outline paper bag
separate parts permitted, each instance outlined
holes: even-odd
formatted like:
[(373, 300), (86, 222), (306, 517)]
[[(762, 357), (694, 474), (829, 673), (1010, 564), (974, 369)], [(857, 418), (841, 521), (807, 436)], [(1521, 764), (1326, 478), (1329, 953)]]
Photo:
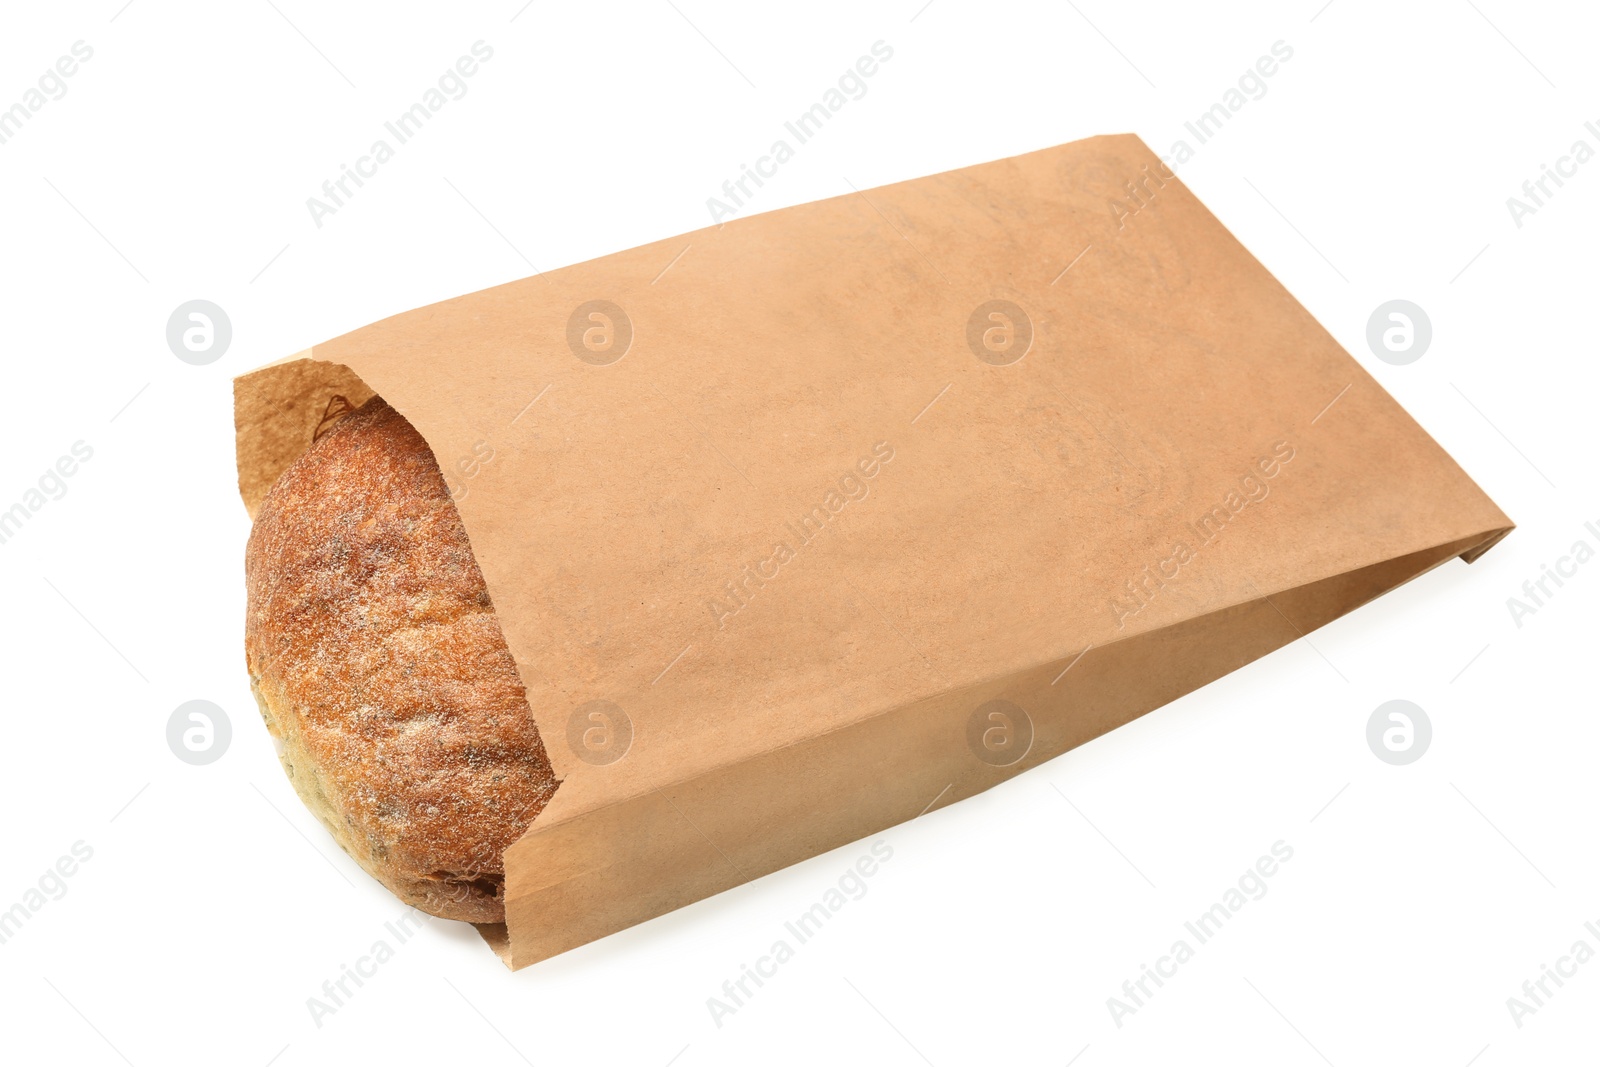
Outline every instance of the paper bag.
[(236, 380), (240, 492), (252, 513), (277, 476), (310, 443), (332, 397), (384, 396), (428, 440), (455, 498), (561, 786), (506, 857), (507, 925), (483, 931), (512, 967), (524, 966), (972, 795), (1221, 676), (1455, 556), (1471, 561), (1512, 528), (1505, 514), (1134, 136), (1109, 136), (738, 220), (397, 315)]

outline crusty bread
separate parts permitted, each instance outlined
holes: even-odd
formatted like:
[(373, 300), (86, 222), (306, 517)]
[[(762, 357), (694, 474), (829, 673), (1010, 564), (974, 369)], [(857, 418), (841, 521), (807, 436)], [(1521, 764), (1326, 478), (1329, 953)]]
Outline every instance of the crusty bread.
[(281, 761), (300, 797), (358, 863), (405, 902), (437, 916), (480, 922), (504, 921), (502, 853), (532, 822), (558, 786), (455, 505), (429, 447), (406, 419), (377, 397), (332, 425), (277, 481), (262, 503), (248, 542), (246, 651), (251, 683), (268, 728), (282, 743)]

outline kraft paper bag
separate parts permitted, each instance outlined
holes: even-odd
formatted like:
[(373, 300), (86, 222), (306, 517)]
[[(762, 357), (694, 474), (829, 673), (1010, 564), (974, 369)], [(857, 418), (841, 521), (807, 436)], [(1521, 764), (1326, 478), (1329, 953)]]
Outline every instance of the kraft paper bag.
[(1513, 525), (1453, 461), (1133, 135), (1103, 137), (751, 217), (410, 311), (336, 338), (235, 381), (240, 491), (250, 511), (333, 411), (380, 393), (428, 440), (456, 500), (561, 787), (507, 855), (507, 925), (482, 931), (513, 968), (527, 965), (977, 793), (1223, 675), (1457, 555), (1471, 562)]

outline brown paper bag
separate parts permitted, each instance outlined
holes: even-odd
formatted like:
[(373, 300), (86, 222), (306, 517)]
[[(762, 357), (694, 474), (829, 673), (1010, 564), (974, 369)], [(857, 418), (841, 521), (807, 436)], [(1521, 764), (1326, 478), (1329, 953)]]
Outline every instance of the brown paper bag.
[(1225, 674), (1457, 555), (1471, 561), (1512, 528), (1505, 514), (1134, 136), (1109, 136), (744, 219), (439, 303), (367, 326), (236, 380), (240, 490), (251, 513), (277, 476), (309, 443), (331, 397), (385, 396), (428, 440), (452, 489), (562, 786), (526, 835), (506, 853), (508, 925), (484, 934), (518, 968), (974, 794)]

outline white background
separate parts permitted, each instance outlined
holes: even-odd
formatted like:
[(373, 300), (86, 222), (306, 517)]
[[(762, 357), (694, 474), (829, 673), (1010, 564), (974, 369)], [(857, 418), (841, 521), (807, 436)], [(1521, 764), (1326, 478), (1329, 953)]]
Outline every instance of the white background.
[[(0, 910), (15, 904), (78, 840), (94, 854), (0, 951), (0, 1055), (13, 1062), (281, 1065), (347, 1062), (1075, 1064), (1484, 1064), (1594, 1062), (1600, 961), (1587, 964), (1518, 1028), (1505, 1001), (1600, 923), (1594, 662), (1600, 563), (1591, 563), (1518, 628), (1505, 602), (1600, 521), (1594, 466), (1596, 160), (1516, 227), (1505, 202), (1600, 119), (1593, 50), (1600, 20), (1588, 5), (1475, 0), (1028, 4), (965, 0), (765, 5), (686, 0), (562, 6), (545, 0), (433, 5), (109, 1), (7, 8), (0, 34), (0, 107), (12, 105), (79, 39), (94, 56), (0, 151), (1, 508), (11, 506), (79, 439), (94, 456), (0, 553), (7, 756)], [(513, 975), (463, 925), (432, 923), (319, 1028), (306, 1001), (371, 946), (402, 907), (340, 852), (289, 790), (249, 696), (242, 654), (244, 512), (233, 479), (230, 377), (391, 313), (707, 225), (706, 201), (881, 39), (895, 54), (851, 103), (764, 188), (750, 210), (767, 210), (1110, 132), (1135, 131), (1161, 153), (1279, 39), (1294, 56), (1180, 173), (1186, 183), (1520, 525), (1477, 565), (1450, 564), (1272, 656), (992, 791), (881, 834), (894, 856), (817, 938), (720, 1028), (705, 1004), (869, 848), (861, 842)], [(430, 125), (319, 230), (304, 204), (480, 38), (495, 55)], [(1106, 1004), (1279, 839), (1295, 854), (1221, 934), (1119, 1028)], [(1416, 301), (1433, 321), (1432, 348), (1408, 367), (1380, 363), (1365, 346), (1367, 316), (1392, 297)], [(1364, 741), (1368, 715), (1391, 698), (1415, 700), (1433, 720), (1432, 748), (1409, 767), (1380, 763)], [(221, 761), (193, 768), (168, 752), (164, 726), (176, 705), (199, 697), (226, 709), (235, 737)], [(167, 316), (195, 297), (226, 308), (235, 338), (218, 363), (190, 367), (166, 347)]]

